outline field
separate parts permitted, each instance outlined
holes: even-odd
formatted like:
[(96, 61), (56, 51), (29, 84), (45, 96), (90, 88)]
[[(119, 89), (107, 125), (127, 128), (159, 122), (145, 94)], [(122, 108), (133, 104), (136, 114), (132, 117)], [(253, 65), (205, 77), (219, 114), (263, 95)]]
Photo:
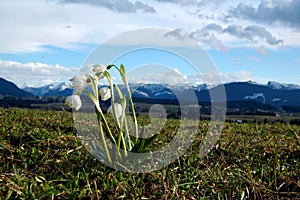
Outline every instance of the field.
[[(46, 111), (22, 109), (0, 109), (0, 199), (138, 199), (250, 199), (300, 199), (300, 126), (277, 123), (225, 123), (223, 132), (216, 147), (205, 158), (200, 159), (197, 153), (203, 137), (208, 128), (209, 121), (201, 121), (198, 132), (198, 137), (184, 155), (167, 167), (154, 172), (136, 174), (120, 172), (105, 166), (89, 154), (76, 136), (76, 131), (73, 126), (72, 116), (71, 112)], [(178, 121), (171, 118), (157, 140), (167, 141), (174, 135), (173, 130)], [(151, 148), (158, 148), (159, 141)], [(144, 120), (142, 115), (139, 120)]]

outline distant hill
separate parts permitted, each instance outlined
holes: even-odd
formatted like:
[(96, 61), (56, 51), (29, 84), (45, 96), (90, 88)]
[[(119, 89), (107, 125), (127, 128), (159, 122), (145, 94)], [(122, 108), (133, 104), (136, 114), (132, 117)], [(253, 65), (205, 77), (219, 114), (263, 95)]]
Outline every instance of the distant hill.
[[(300, 86), (295, 85), (291, 84), (281, 84), (273, 82), (273, 83), (270, 82), (266, 85), (256, 83), (249, 81), (251, 82), (235, 82), (224, 84), (225, 93), (227, 102), (246, 101), (258, 102), (264, 104), (268, 104), (277, 107), (285, 106), (287, 105), (300, 106)], [(143, 85), (133, 87), (134, 89), (133, 96), (137, 98), (154, 99), (173, 100), (179, 98), (188, 101), (191, 97), (189, 91), (193, 90), (197, 97), (200, 102), (211, 102), (211, 94), (218, 94), (219, 91), (222, 91), (222, 86), (213, 87), (209, 89), (200, 85), (197, 87), (172, 86), (168, 85), (152, 84), (145, 84)], [(219, 99), (214, 99), (215, 101), (224, 100), (220, 97)], [(218, 95), (214, 96), (218, 98)]]
[[(278, 107), (290, 105), (295, 106), (300, 106), (300, 86), (293, 84), (286, 84), (274, 82), (269, 82), (265, 85), (249, 81), (250, 82), (233, 82), (224, 84), (227, 102), (240, 101), (253, 101)], [(200, 102), (210, 102), (211, 100), (210, 94), (214, 93), (216, 94), (221, 89), (221, 86), (209, 87), (205, 84), (194, 86), (196, 85), (179, 85), (157, 84), (130, 84), (132, 91), (133, 98), (160, 100), (175, 100), (179, 98), (187, 101), (191, 99), (191, 92), (195, 94)], [(56, 83), (51, 85), (35, 88), (24, 88), (24, 90), (36, 96), (44, 97), (51, 96), (68, 96), (72, 94), (72, 85), (69, 83)], [(125, 92), (126, 90), (124, 86), (120, 86), (121, 90)]]
[(284, 84), (281, 87), (278, 83), (276, 88), (270, 85), (271, 84), (263, 85), (251, 82), (237, 82), (235, 83), (229, 83), (224, 85), (226, 91), (227, 101), (234, 101), (251, 100), (266, 104), (269, 104), (278, 107), (285, 105), (300, 105), (300, 89), (295, 88), (294, 84), (291, 88)]
[(273, 89), (282, 90), (295, 90), (300, 89), (300, 86), (295, 84), (288, 84), (280, 83), (272, 81), (269, 81), (267, 84), (268, 87)]
[(35, 96), (19, 88), (13, 83), (2, 78), (0, 78), (0, 96), (4, 96), (4, 97), (8, 96), (24, 98), (31, 97)]
[(73, 91), (72, 87), (73, 86), (69, 83), (61, 82), (63, 83), (55, 83), (48, 85), (40, 87), (30, 87), (22, 88), (26, 91), (36, 96), (42, 97), (55, 96), (67, 96), (71, 95)]
[[(198, 85), (193, 85), (183, 84), (179, 85), (157, 84), (130, 84), (131, 91), (135, 102), (139, 104), (140, 109), (145, 110), (144, 104), (152, 105), (153, 104), (173, 105), (188, 104), (194, 104), (198, 102), (201, 107), (201, 113), (209, 113), (211, 110), (211, 94), (215, 95), (214, 102), (227, 102), (227, 113), (236, 114), (242, 113), (247, 114), (271, 114), (276, 112), (299, 113), (300, 103), (300, 86), (295, 84), (285, 84), (274, 82), (269, 82), (266, 84), (261, 84), (250, 81), (248, 82), (233, 82), (215, 86), (202, 84)], [(64, 103), (65, 97), (71, 95), (73, 91), (72, 83), (56, 83), (45, 86), (34, 88), (24, 88), (22, 90), (12, 83), (0, 78), (0, 96), (3, 100), (2, 105), (10, 107), (14, 105), (21, 106), (31, 107), (36, 104), (47, 104)], [(37, 102), (31, 102), (30, 97), (40, 97)], [(126, 89), (123, 84), (118, 87), (126, 94)], [(225, 98), (219, 94), (225, 89)], [(14, 99), (8, 99), (11, 97), (18, 97)], [(21, 97), (23, 102), (19, 98)]]

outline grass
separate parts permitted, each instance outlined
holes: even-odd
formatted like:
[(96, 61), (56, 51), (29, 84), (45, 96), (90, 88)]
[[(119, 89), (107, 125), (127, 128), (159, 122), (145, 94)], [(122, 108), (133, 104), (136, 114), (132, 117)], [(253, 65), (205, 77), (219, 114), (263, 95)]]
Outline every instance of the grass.
[[(251, 124), (225, 123), (223, 132), (216, 147), (203, 159), (199, 159), (198, 152), (202, 139), (208, 128), (209, 122), (203, 120), (200, 124), (198, 136), (186, 153), (169, 166), (154, 172), (137, 174), (119, 172), (107, 167), (90, 155), (82, 145), (81, 141), (76, 136), (76, 131), (73, 126), (72, 114), (67, 112), (60, 112), (22, 109), (0, 109), (0, 199), (119, 199), (229, 199), (233, 198), (244, 199), (277, 199), (300, 198), (300, 127), (287, 124)], [(174, 120), (169, 120), (159, 140), (167, 142), (174, 133), (174, 127), (178, 121)], [(139, 121), (146, 120), (140, 116)], [(159, 145), (160, 141), (154, 144)], [(154, 149), (160, 146), (153, 146)]]

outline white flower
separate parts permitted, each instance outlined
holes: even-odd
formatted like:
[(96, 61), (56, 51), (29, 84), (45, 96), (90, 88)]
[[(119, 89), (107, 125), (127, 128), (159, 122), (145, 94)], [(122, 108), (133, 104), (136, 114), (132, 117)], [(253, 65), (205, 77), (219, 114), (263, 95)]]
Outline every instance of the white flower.
[[(116, 116), (120, 122), (121, 119), (122, 113), (122, 105), (118, 103), (114, 103), (114, 107)], [(112, 105), (108, 108), (107, 112), (109, 113), (113, 113)]]
[(111, 92), (109, 88), (105, 87), (104, 87), (100, 89), (99, 92), (101, 96), (101, 99), (104, 101), (109, 100), (107, 99), (111, 98)]
[(70, 106), (71, 108), (75, 108), (75, 110), (79, 110), (82, 105), (81, 100), (79, 95), (71, 95), (70, 97), (69, 95), (66, 99), (66, 104)]
[(93, 72), (95, 72), (99, 79), (102, 79), (104, 77), (103, 72), (104, 72), (108, 69), (107, 68), (105, 65), (101, 64), (93, 64), (92, 66)]
[(73, 81), (74, 94), (79, 95), (80, 95), (85, 88), (87, 83), (87, 77), (84, 75), (79, 75), (75, 77), (70, 81)]
[(87, 77), (86, 82), (91, 86), (93, 86), (92, 82), (93, 80), (95, 84), (98, 88), (98, 77), (94, 75), (87, 75)]
[(105, 65), (101, 64), (93, 64), (91, 65), (93, 69), (93, 71), (97, 73), (98, 72), (102, 72), (106, 71), (107, 67)]

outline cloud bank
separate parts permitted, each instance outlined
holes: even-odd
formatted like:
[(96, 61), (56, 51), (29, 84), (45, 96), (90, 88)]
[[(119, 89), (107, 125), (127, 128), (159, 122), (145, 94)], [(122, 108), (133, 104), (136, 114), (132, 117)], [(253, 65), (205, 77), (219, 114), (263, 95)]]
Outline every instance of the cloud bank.
[[(220, 38), (224, 37), (224, 34), (227, 34), (237, 39), (241, 40), (241, 42), (245, 41), (248, 42), (248, 45), (259, 44), (265, 43), (267, 45), (274, 46), (279, 45), (284, 43), (284, 39), (278, 39), (274, 36), (262, 26), (255, 25), (251, 25), (244, 27), (240, 25), (229, 25), (224, 29), (220, 24), (212, 23), (205, 26), (204, 28), (198, 29), (192, 31), (188, 29), (182, 28), (178, 28), (173, 30), (166, 34), (168, 36), (172, 36), (182, 40), (187, 37), (191, 38), (203, 44), (209, 45), (213, 49), (220, 50), (224, 52), (230, 52), (230, 47), (224, 44)], [(264, 54), (263, 49), (260, 48), (259, 51), (260, 54)]]
[(255, 79), (252, 75), (252, 73), (248, 71), (236, 71), (238, 72), (230, 73), (212, 73), (202, 74), (202, 76), (201, 77), (197, 76), (188, 76), (188, 79), (190, 83), (194, 83), (196, 85), (206, 83), (204, 84), (212, 85), (224, 83), (233, 82), (243, 82)]
[(205, 6), (205, 5), (213, 3), (214, 4), (219, 4), (224, 2), (226, 0), (157, 0), (155, 1), (162, 2), (176, 4), (178, 4), (184, 6), (195, 5), (201, 7), (201, 6)]
[(236, 7), (231, 10), (231, 14), (235, 17), (247, 19), (252, 21), (265, 23), (270, 24), (280, 23), (282, 25), (287, 25), (293, 27), (300, 28), (300, 0), (264, 0), (257, 6), (253, 6), (246, 3), (241, 3)]
[(118, 0), (57, 0), (61, 3), (66, 4), (88, 4), (92, 6), (97, 6), (106, 8), (113, 11), (124, 13), (136, 13), (137, 11), (141, 11), (151, 13), (155, 13), (156, 11), (153, 7), (146, 4), (140, 1), (119, 0)]
[[(244, 28), (240, 25), (231, 25), (222, 31), (225, 33), (231, 34), (232, 35), (238, 38), (242, 39), (246, 39), (252, 42), (259, 43), (257, 42), (261, 42), (261, 40), (265, 41), (267, 44), (272, 45), (276, 45), (281, 44), (283, 43), (283, 39), (277, 39), (268, 31), (263, 27), (256, 25), (254, 25), (248, 26)], [(256, 39), (257, 37), (257, 41)]]
[[(206, 47), (228, 52), (230, 48), (238, 45), (242, 47), (251, 45), (255, 47), (266, 46), (274, 48), (280, 45), (291, 46), (300, 46), (299, 34), (300, 20), (300, 0), (274, 0), (254, 1), (250, 4), (241, 1), (209, 0), (150, 0), (146, 1), (136, 0), (72, 0), (22, 1), (12, 0), (1, 2), (0, 9), (1, 24), (0, 41), (0, 52), (4, 53), (25, 52), (44, 51), (43, 46), (47, 45), (69, 49), (79, 47), (73, 44), (97, 44), (106, 39), (120, 33), (141, 28), (155, 27), (174, 30), (187, 29), (194, 29), (188, 34)], [(24, 13), (21, 15), (16, 15), (12, 13)]]
[(76, 75), (78, 71), (78, 68), (72, 68), (64, 67), (60, 65), (51, 65), (40, 63), (22, 63), (11, 61), (6, 61), (0, 60), (0, 65), (1, 77), (5, 79), (13, 82), (19, 87), (38, 87), (58, 82), (62, 82), (67, 81), (72, 77)]

